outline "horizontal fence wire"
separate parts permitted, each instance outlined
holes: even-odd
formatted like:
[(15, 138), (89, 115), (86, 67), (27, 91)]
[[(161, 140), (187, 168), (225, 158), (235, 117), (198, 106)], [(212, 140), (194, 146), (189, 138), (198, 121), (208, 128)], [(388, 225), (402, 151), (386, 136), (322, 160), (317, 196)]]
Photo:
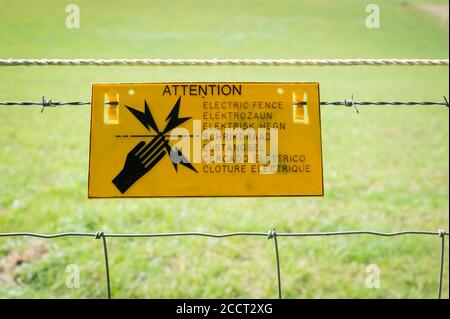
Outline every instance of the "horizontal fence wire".
[(286, 59), (14, 59), (0, 59), (0, 67), (17, 66), (297, 66), (295, 67), (316, 66), (449, 66), (449, 59), (395, 59), (391, 58), (385, 59)]
[[(449, 107), (449, 103), (446, 97), (444, 96), (442, 101), (357, 101), (352, 98), (341, 101), (321, 101), (320, 106), (336, 106), (353, 107), (359, 114), (358, 106), (429, 106), (444, 106)], [(42, 112), (44, 108), (53, 107), (70, 106), (72, 107), (92, 105), (90, 101), (57, 101), (47, 100), (43, 96), (41, 101), (0, 101), (0, 107), (19, 106), (40, 106)], [(294, 102), (291, 104), (300, 105), (306, 105), (308, 102)], [(104, 104), (117, 104), (117, 102), (107, 102)]]
[(441, 228), (437, 231), (413, 230), (390, 232), (384, 232), (364, 230), (342, 231), (320, 232), (278, 232), (274, 229), (267, 232), (232, 232), (219, 234), (203, 232), (176, 232), (154, 233), (106, 233), (102, 231), (92, 232), (67, 232), (51, 234), (45, 234), (30, 232), (16, 232), (0, 233), (0, 237), (32, 237), (48, 239), (67, 237), (92, 237), (96, 239), (102, 239), (103, 249), (105, 264), (105, 277), (107, 293), (107, 298), (111, 300), (111, 282), (109, 268), (109, 259), (106, 238), (151, 238), (174, 237), (201, 237), (220, 238), (250, 236), (259, 237), (264, 237), (268, 239), (274, 239), (275, 256), (278, 292), (278, 298), (282, 299), (281, 273), (279, 247), (277, 238), (282, 237), (309, 237), (332, 236), (366, 235), (386, 237), (390, 237), (410, 235), (433, 236), (438, 236), (440, 239), (440, 252), (438, 284), (438, 298), (442, 298), (443, 277), (445, 257), (445, 237), (450, 234)]
[(0, 101), (0, 105), (5, 106), (40, 106), (47, 107), (66, 106), (84, 106), (89, 105), (92, 103), (90, 102), (72, 101), (66, 102), (54, 102), (50, 101), (44, 101), (40, 102), (34, 101)]

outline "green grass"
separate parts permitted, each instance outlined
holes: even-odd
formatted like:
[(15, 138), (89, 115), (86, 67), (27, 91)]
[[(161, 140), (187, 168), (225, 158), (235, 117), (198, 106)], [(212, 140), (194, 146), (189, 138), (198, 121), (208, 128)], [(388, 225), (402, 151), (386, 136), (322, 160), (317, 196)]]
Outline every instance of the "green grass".
[[(319, 198), (87, 200), (89, 108), (48, 109), (41, 115), (39, 108), (0, 108), (0, 232), (27, 231), (50, 233), (63, 231), (148, 232), (188, 231), (228, 232), (233, 231), (266, 231), (274, 227), (279, 231), (324, 231), (362, 229), (385, 231), (449, 228), (448, 201), (449, 191), (448, 110), (444, 108), (360, 108), (360, 115), (349, 109), (324, 109), (322, 113), (325, 197)], [(448, 27), (398, 1), (377, 1), (381, 8), (381, 30), (369, 30), (364, 27), (366, 1), (349, 0), (295, 1), (225, 1), (221, 2), (175, 1), (121, 1), (96, 2), (76, 0), (81, 9), (81, 29), (65, 29), (65, 3), (58, 1), (0, 1), (0, 58), (153, 58), (448, 58)], [(322, 100), (341, 100), (352, 95), (361, 100), (439, 100), (448, 93), (448, 68), (390, 67), (319, 68), (199, 67), (174, 68), (100, 67), (10, 67), (0, 69), (0, 100), (38, 100), (43, 95), (54, 100), (88, 100), (92, 83), (106, 82), (201, 81), (320, 81)], [(207, 239), (203, 238), (166, 238), (162, 239), (109, 239), (113, 297), (277, 297), (273, 242), (262, 238)], [(436, 297), (439, 262), (439, 237), (419, 237), (381, 238), (361, 236), (333, 238), (283, 238), (279, 239), (283, 293), (288, 298), (432, 298)], [(13, 281), (0, 281), (0, 297), (101, 298), (105, 296), (104, 268), (101, 242), (90, 238), (45, 240), (46, 253), (13, 267)], [(1, 238), (0, 243), (0, 280), (7, 261), (14, 252), (22, 253), (39, 241), (25, 238)], [(381, 289), (367, 289), (365, 284), (367, 264), (377, 264), (381, 270)], [(66, 268), (68, 264), (78, 264), (81, 271), (80, 289), (65, 288)], [(444, 296), (448, 298), (448, 261), (446, 257)]]

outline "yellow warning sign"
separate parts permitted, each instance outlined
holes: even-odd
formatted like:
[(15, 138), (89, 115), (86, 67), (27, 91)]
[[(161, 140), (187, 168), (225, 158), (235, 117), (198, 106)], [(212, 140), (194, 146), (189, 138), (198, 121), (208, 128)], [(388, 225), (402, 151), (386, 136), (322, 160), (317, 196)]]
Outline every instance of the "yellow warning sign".
[(226, 83), (211, 82), (207, 83), (94, 84), (92, 88), (91, 126), (88, 197), (92, 198), (107, 197), (174, 197), (221, 196), (323, 196), (323, 186), (320, 117), (319, 83)]

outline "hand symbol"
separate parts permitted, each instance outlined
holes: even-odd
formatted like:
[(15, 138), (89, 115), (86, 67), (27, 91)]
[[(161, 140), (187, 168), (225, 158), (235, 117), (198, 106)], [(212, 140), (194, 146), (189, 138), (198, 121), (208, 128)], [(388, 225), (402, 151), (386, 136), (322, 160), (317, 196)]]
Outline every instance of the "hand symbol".
[(124, 166), (122, 170), (112, 181), (119, 190), (122, 193), (126, 192), (135, 182), (149, 171), (164, 157), (165, 153), (166, 142), (162, 134), (159, 134), (146, 145), (144, 141), (139, 142), (128, 154)]

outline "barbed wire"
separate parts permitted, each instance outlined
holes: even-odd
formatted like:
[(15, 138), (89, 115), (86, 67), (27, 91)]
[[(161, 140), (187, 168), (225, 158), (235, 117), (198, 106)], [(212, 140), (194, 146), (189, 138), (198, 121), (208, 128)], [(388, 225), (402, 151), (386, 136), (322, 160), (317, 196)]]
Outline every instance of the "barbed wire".
[[(346, 99), (343, 101), (321, 101), (320, 106), (338, 106), (353, 107), (359, 113), (357, 106), (444, 106), (449, 107), (449, 103), (446, 97), (444, 95), (444, 101), (355, 101), (353, 95), (350, 99)], [(47, 100), (43, 96), (41, 101), (0, 101), (0, 106), (41, 106), (41, 112), (48, 107), (73, 106), (87, 106), (92, 104), (88, 101), (67, 101), (67, 102)], [(293, 102), (294, 105), (306, 105), (308, 102)], [(111, 102), (111, 104), (117, 104), (117, 102)], [(105, 104), (109, 104), (107, 101)]]
[(294, 66), (298, 67), (309, 66), (404, 66), (449, 66), (449, 59), (396, 59), (392, 58), (382, 59), (363, 59), (359, 58), (355, 59), (214, 59), (117, 59), (12, 59), (0, 59), (0, 67), (17, 66)]
[(92, 103), (90, 102), (72, 101), (66, 102), (53, 102), (50, 100), (48, 101), (41, 102), (31, 101), (4, 101), (0, 102), (0, 105), (7, 106), (42, 106), (47, 107), (66, 106), (82, 106), (89, 105)]
[(173, 237), (184, 237), (188, 236), (218, 238), (222, 238), (244, 236), (249, 236), (264, 237), (268, 239), (274, 239), (275, 258), (277, 278), (278, 296), (282, 300), (281, 270), (280, 265), (280, 259), (278, 243), (277, 237), (306, 237), (329, 236), (369, 235), (374, 236), (390, 237), (410, 235), (437, 236), (440, 238), (440, 258), (438, 284), (438, 299), (442, 298), (443, 273), (445, 258), (445, 237), (450, 234), (441, 228), (437, 231), (415, 230), (411, 230), (391, 232), (384, 232), (363, 230), (320, 232), (278, 232), (274, 229), (267, 232), (232, 232), (219, 234), (203, 232), (177, 232), (155, 233), (144, 233), (140, 234), (134, 233), (106, 233), (102, 231), (92, 232), (67, 232), (51, 234), (45, 234), (30, 232), (16, 232), (0, 233), (0, 237), (32, 237), (50, 239), (65, 237), (92, 237), (96, 239), (102, 239), (105, 264), (105, 274), (107, 294), (107, 298), (111, 300), (111, 284), (109, 268), (109, 260), (107, 244), (107, 238), (150, 238)]

